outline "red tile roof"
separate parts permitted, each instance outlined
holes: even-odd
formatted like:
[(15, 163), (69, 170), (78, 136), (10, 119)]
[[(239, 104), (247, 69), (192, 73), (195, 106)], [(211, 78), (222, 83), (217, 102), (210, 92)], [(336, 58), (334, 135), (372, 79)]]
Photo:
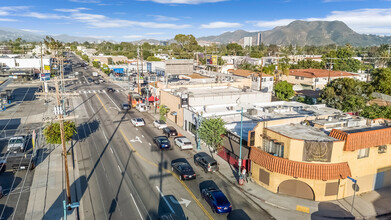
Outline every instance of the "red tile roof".
[[(229, 69), (228, 72), (232, 74), (237, 76), (248, 77), (252, 75), (257, 75), (258, 77), (260, 73), (259, 72), (251, 71), (252, 70), (236, 69), (238, 70)], [(272, 75), (268, 75), (264, 73), (262, 73), (262, 77), (272, 77)]]
[(344, 179), (348, 176), (351, 176), (351, 172), (349, 166), (347, 162), (331, 164), (309, 163), (293, 161), (284, 158), (276, 157), (263, 151), (260, 149), (255, 147), (251, 147), (250, 154), (250, 160), (264, 168), (270, 171), (294, 177), (301, 178), (320, 180), (329, 180)]
[(314, 78), (329, 77), (329, 75), (330, 73), (330, 77), (345, 77), (354, 76), (356, 75), (348, 72), (340, 71), (333, 71), (332, 69), (329, 74), (329, 71), (330, 70), (322, 69), (291, 69), (289, 73), (289, 75), (294, 76), (298, 76), (308, 78)]
[(345, 131), (334, 129), (330, 132), (329, 136), (345, 141), (344, 151), (352, 151), (367, 148), (374, 147), (382, 145), (391, 144), (391, 127), (387, 127), (382, 129), (370, 130), (363, 131), (361, 132), (349, 133)]

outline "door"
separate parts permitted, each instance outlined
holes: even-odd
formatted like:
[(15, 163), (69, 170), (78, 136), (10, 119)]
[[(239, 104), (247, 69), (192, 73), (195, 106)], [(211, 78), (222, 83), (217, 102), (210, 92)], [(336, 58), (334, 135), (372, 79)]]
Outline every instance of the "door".
[(311, 187), (307, 184), (301, 181), (295, 180), (287, 180), (279, 184), (278, 191), (278, 193), (296, 197), (312, 200), (316, 199), (315, 198), (314, 193)]

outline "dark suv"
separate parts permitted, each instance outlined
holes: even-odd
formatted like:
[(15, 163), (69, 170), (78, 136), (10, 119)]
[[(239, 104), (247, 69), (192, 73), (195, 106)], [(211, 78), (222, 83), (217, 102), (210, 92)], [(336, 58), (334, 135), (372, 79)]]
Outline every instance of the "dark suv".
[(194, 155), (194, 161), (195, 165), (197, 165), (203, 168), (205, 172), (213, 172), (218, 171), (218, 164), (216, 160), (211, 157), (211, 156), (204, 152), (201, 152)]
[(174, 127), (170, 126), (169, 126), (165, 128), (163, 128), (163, 132), (166, 136), (167, 134), (167, 137), (174, 136), (178, 136), (178, 133)]

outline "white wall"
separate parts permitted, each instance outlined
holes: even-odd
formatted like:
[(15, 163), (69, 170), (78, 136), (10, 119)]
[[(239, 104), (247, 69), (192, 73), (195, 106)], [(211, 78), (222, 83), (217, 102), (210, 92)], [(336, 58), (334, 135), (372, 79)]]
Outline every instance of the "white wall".
[[(25, 58), (27, 59), (19, 58), (0, 58), (0, 63), (2, 67), (17, 68), (15, 69), (22, 68), (34, 68), (39, 69), (41, 66), (41, 59), (39, 58)], [(50, 65), (50, 59), (48, 58), (43, 58), (43, 64), (46, 65)]]
[(237, 100), (240, 100), (241, 103), (252, 103), (256, 102), (259, 103), (266, 102), (270, 102), (271, 100), (271, 93), (264, 93), (259, 92), (255, 93), (243, 93), (228, 95), (219, 95), (213, 96), (211, 93), (211, 96), (191, 97), (189, 99), (189, 105), (195, 106), (202, 105), (214, 105), (231, 104), (236, 103)]

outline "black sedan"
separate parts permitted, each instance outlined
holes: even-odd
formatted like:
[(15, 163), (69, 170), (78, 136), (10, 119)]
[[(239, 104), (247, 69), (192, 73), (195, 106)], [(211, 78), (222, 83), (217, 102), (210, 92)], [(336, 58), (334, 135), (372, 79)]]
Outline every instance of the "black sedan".
[(178, 136), (178, 133), (174, 127), (170, 126), (169, 126), (165, 128), (163, 128), (163, 132), (166, 136), (167, 134), (167, 137), (174, 136)]
[(114, 89), (112, 88), (107, 88), (107, 92), (109, 92), (113, 93), (114, 91)]
[(170, 149), (171, 147), (171, 146), (170, 142), (166, 136), (156, 136), (158, 137), (154, 137), (154, 141), (157, 146), (161, 149)]
[(193, 169), (190, 164), (183, 162), (176, 162), (171, 164), (172, 168), (172, 171), (179, 175), (180, 180), (188, 180), (195, 179), (196, 177), (196, 175)]

